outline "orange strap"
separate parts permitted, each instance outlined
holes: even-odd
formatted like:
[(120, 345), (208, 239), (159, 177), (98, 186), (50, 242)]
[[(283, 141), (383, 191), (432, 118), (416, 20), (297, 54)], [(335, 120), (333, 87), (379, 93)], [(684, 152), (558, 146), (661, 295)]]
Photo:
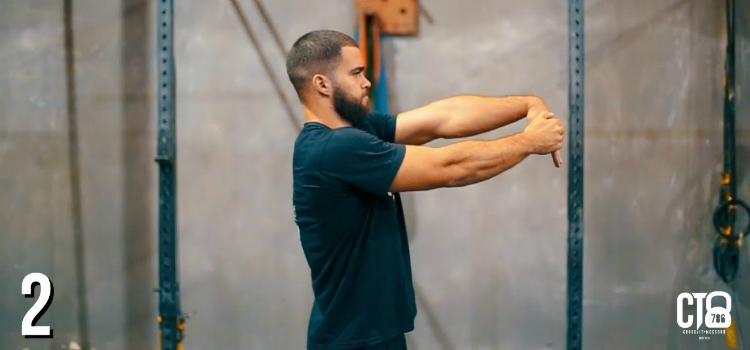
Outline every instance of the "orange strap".
[[(380, 76), (381, 63), (380, 60), (380, 25), (376, 16), (372, 14), (368, 14), (363, 11), (359, 27), (359, 45), (363, 61), (367, 67), (367, 65), (372, 65), (373, 69), (373, 85), (377, 84)], [(373, 60), (371, 63), (368, 59), (369, 48), (368, 43), (367, 27), (368, 23), (371, 23), (372, 35), (372, 40)]]

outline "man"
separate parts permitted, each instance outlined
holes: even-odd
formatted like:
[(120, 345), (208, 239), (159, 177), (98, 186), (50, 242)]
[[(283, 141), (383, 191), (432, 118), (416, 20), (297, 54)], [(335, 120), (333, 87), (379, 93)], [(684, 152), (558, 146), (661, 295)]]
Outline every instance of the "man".
[[(413, 330), (416, 311), (408, 242), (400, 202), (394, 193), (464, 186), (487, 180), (511, 168), (532, 154), (549, 154), (561, 148), (564, 130), (560, 121), (554, 118), (541, 99), (531, 96), (486, 97), (476, 96), (453, 96), (395, 116), (370, 112), (367, 106), (370, 83), (364, 76), (365, 68), (357, 44), (350, 36), (334, 31), (321, 30), (307, 33), (296, 41), (287, 57), (287, 72), (303, 106), (306, 121), (295, 142), (293, 161), (293, 203), (302, 247), (311, 271), (314, 300), (308, 325), (307, 346), (308, 350), (349, 349), (406, 349), (404, 334)], [(491, 141), (468, 140), (441, 147), (421, 146), (438, 138), (450, 139), (475, 135), (495, 129), (519, 120), (526, 116), (530, 123), (523, 132)]]

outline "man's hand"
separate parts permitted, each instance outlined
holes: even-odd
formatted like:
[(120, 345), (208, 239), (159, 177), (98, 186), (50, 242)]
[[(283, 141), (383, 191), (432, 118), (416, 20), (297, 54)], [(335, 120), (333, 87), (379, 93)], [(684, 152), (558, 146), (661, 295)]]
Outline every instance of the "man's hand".
[[(530, 125), (537, 117), (542, 117), (546, 116), (551, 117), (555, 116), (551, 113), (550, 113), (545, 104), (543, 102), (534, 105), (530, 108), (526, 118)], [(551, 153), (554, 165), (559, 168), (562, 164), (562, 157), (558, 149)]]
[(540, 154), (556, 153), (561, 149), (564, 136), (564, 128), (560, 120), (554, 118), (553, 114), (549, 112), (540, 112), (537, 116), (530, 120), (529, 125), (525, 128), (524, 133), (531, 144), (533, 153)]
[(537, 102), (531, 104), (529, 108), (526, 116), (527, 122), (531, 123), (530, 122), (537, 117), (541, 115), (541, 113), (550, 112), (546, 104), (540, 99), (539, 98)]

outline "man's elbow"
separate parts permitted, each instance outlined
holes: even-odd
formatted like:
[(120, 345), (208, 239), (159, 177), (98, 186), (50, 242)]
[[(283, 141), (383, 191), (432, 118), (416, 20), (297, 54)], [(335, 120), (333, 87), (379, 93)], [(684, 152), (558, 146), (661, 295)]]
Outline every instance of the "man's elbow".
[(470, 170), (463, 166), (458, 164), (453, 165), (449, 165), (439, 168), (435, 168), (423, 175), (418, 185), (413, 187), (416, 190), (428, 190), (442, 188), (448, 188), (463, 187), (471, 184), (475, 182), (475, 175)]
[(459, 127), (456, 127), (448, 125), (442, 130), (437, 133), (436, 138), (451, 140), (452, 139), (458, 139), (465, 138), (473, 136), (467, 129), (463, 129)]
[(392, 192), (420, 191), (448, 187), (456, 187), (463, 186), (470, 178), (471, 172), (463, 161), (460, 152), (456, 152), (455, 147), (445, 147), (437, 148), (418, 146), (407, 146), (405, 157), (391, 187)]
[(470, 137), (475, 135), (471, 132), (471, 127), (465, 123), (469, 122), (464, 118), (464, 119), (457, 117), (449, 117), (444, 120), (436, 129), (434, 133), (436, 139), (458, 139)]

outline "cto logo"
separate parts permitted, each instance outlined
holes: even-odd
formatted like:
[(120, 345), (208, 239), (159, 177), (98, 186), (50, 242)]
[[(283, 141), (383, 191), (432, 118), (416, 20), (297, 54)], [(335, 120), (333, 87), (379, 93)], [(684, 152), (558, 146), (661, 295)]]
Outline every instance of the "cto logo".
[[(694, 322), (694, 315), (685, 315), (683, 308), (683, 301), (687, 301), (687, 305), (696, 305), (696, 329), (700, 328), (703, 323), (709, 328), (728, 328), (731, 323), (731, 298), (728, 293), (720, 291), (716, 291), (708, 294), (704, 293), (681, 293), (677, 298), (677, 323), (682, 328), (688, 328), (692, 326)], [(723, 297), (726, 301), (726, 307), (712, 305), (714, 297)], [(705, 314), (703, 305), (705, 299)]]

